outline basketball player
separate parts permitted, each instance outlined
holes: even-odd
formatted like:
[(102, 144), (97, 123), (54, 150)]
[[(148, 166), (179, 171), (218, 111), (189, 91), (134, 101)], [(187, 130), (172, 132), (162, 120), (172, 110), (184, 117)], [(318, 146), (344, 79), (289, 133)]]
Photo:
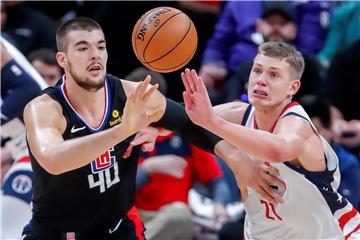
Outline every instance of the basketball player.
[(193, 122), (211, 131), (229, 142), (245, 153), (251, 158), (267, 162), (279, 170), (281, 179), (286, 183), (286, 189), (283, 193), (284, 203), (275, 205), (264, 199), (252, 190), (248, 188), (248, 198), (245, 202), (247, 216), (245, 222), (245, 239), (360, 239), (360, 215), (352, 205), (336, 191), (340, 180), (337, 157), (329, 145), (318, 133), (307, 114), (299, 104), (292, 101), (292, 97), (300, 89), (300, 80), (304, 67), (304, 62), (300, 53), (293, 47), (285, 43), (275, 42), (268, 42), (259, 46), (249, 78), (249, 84), (248, 93), (250, 104), (240, 103), (228, 103), (216, 108), (220, 116), (215, 115), (208, 97), (206, 89), (201, 79), (194, 70), (187, 70), (181, 75), (186, 89), (184, 93), (185, 107), (186, 111)]
[[(61, 25), (57, 31), (58, 63), (66, 73), (56, 87), (46, 89), (43, 93), (28, 104), (24, 111), (24, 118), (27, 130), (27, 138), (33, 169), (33, 216), (31, 222), (24, 229), (23, 239), (58, 240), (62, 239), (83, 240), (95, 239), (99, 240), (118, 239), (143, 239), (144, 228), (133, 205), (135, 194), (135, 184), (136, 170), (139, 148), (135, 147), (127, 159), (121, 157), (128, 147), (136, 132), (157, 121), (158, 126), (173, 130), (177, 130), (197, 145), (209, 151), (215, 152), (233, 166), (235, 173), (244, 183), (255, 188), (272, 202), (282, 201), (281, 197), (268, 184), (272, 182), (278, 185), (284, 185), (281, 181), (265, 172), (276, 173), (273, 168), (261, 167), (253, 162), (239, 159), (234, 147), (212, 134), (198, 127), (190, 122), (183, 107), (165, 98), (156, 89), (158, 85), (148, 86), (151, 77), (146, 78), (144, 82), (138, 83), (122, 80), (106, 74), (107, 54), (106, 43), (102, 29), (96, 22), (87, 18), (75, 18)], [(245, 174), (236, 174), (237, 170), (244, 170)], [(242, 164), (234, 164), (238, 160)]]

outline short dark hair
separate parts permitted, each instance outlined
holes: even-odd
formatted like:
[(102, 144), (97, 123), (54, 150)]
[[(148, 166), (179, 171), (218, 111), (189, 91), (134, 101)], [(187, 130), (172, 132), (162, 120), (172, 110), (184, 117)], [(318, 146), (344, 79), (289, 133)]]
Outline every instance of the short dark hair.
[(272, 57), (276, 57), (281, 59), (285, 58), (286, 62), (289, 63), (289, 64), (293, 71), (297, 79), (300, 79), (303, 73), (305, 65), (303, 56), (300, 52), (296, 50), (296, 48), (289, 44), (284, 42), (265, 42), (258, 47), (258, 54), (262, 54), (266, 56)]
[(28, 60), (31, 62), (35, 60), (38, 60), (48, 65), (53, 66), (55, 65), (58, 66), (56, 59), (56, 54), (54, 50), (50, 49), (42, 48), (43, 49), (39, 49), (32, 52), (28, 55)]
[(57, 46), (58, 51), (65, 52), (67, 49), (66, 35), (71, 31), (82, 30), (91, 31), (97, 29), (103, 31), (99, 24), (95, 21), (89, 18), (85, 17), (77, 17), (72, 19), (61, 24), (57, 30), (56, 36), (56, 40)]

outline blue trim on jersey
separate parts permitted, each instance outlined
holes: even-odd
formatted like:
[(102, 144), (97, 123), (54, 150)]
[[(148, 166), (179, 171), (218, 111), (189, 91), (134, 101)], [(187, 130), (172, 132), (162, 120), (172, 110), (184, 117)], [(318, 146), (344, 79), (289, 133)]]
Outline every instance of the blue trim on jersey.
[(304, 119), (310, 123), (307, 118), (303, 116), (300, 114), (294, 112), (290, 112), (286, 114), (281, 117), (281, 118), (291, 115), (303, 118)]
[(26, 203), (30, 204), (30, 203), (32, 199), (32, 178), (33, 172), (29, 170), (22, 170), (20, 171), (15, 171), (8, 177), (6, 179), (2, 187), (4, 196), (11, 196), (26, 202)]
[(330, 171), (328, 170), (323, 171), (319, 172), (315, 172), (307, 171), (306, 169), (295, 166), (288, 162), (284, 162), (284, 164), (293, 170), (304, 175), (306, 178), (316, 186), (326, 201), (330, 209), (333, 214), (339, 209), (344, 208), (348, 203), (348, 201), (335, 191), (333, 189), (331, 185), (331, 182), (335, 181), (333, 175), (336, 170), (336, 169)]
[[(328, 170), (316, 172), (309, 171), (303, 168), (298, 168), (300, 167), (295, 166), (288, 162), (284, 162), (284, 164), (293, 170), (303, 175), (311, 182), (316, 186), (326, 201), (330, 209), (333, 214), (339, 209), (344, 208), (348, 203), (348, 201), (332, 189), (331, 183), (335, 180), (333, 176), (336, 169), (330, 171)], [(311, 124), (309, 120), (305, 117), (298, 113), (290, 112), (281, 117), (292, 115), (303, 118), (304, 119)], [(324, 156), (327, 164), (327, 159), (325, 155)]]
[(110, 86), (109, 85), (107, 77), (105, 80), (106, 96), (106, 103), (107, 107), (105, 111), (105, 115), (101, 124), (98, 128), (94, 128), (89, 125), (86, 121), (86, 120), (82, 118), (82, 117), (72, 106), (65, 95), (62, 88), (65, 82), (64, 79), (64, 75), (62, 79), (62, 80), (58, 87), (58, 89), (61, 95), (66, 101), (70, 107), (75, 113), (78, 119), (93, 133), (95, 133), (101, 131), (106, 127), (109, 116), (110, 116), (112, 99)]
[(245, 126), (247, 121), (252, 108), (252, 105), (249, 104), (244, 114), (241, 124), (243, 126)]

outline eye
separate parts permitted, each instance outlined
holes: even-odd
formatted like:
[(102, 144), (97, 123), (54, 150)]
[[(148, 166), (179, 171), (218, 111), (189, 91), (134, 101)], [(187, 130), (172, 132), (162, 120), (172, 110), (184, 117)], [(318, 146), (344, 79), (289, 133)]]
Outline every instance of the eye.
[(271, 78), (278, 78), (279, 76), (279, 74), (275, 72), (271, 72), (273, 73), (270, 73)]
[(260, 74), (261, 72), (262, 71), (258, 68), (254, 68), (253, 71), (255, 73)]
[(107, 48), (104, 46), (99, 46), (98, 49), (101, 50), (105, 50)]
[(88, 48), (86, 47), (82, 47), (78, 49), (80, 50), (78, 51), (82, 52), (87, 51)]

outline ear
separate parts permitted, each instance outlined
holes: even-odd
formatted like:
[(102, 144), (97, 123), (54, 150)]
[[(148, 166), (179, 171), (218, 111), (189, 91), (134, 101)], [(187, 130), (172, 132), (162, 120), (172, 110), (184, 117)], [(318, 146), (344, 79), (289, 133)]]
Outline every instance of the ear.
[(57, 52), (56, 57), (56, 58), (58, 65), (62, 67), (63, 68), (65, 68), (66, 56), (64, 52)]
[(298, 91), (301, 85), (301, 81), (298, 79), (294, 80), (293, 80), (290, 87), (289, 91), (289, 95), (294, 96)]

